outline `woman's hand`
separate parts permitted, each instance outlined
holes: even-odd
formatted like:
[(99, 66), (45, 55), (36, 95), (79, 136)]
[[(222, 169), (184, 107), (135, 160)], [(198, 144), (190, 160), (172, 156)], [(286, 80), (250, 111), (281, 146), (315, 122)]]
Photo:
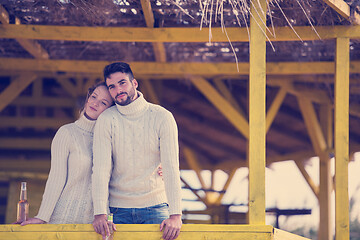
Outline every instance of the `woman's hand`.
[(30, 218), (30, 219), (25, 221), (21, 223), (21, 226), (24, 226), (28, 224), (45, 224), (46, 222), (38, 218)]
[(163, 175), (162, 168), (161, 164), (158, 168), (158, 175), (161, 176)]

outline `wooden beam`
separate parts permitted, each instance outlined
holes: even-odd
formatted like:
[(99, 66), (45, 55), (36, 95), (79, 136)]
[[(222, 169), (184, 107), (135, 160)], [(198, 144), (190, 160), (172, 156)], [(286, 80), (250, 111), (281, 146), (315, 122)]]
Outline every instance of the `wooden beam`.
[(237, 170), (237, 168), (233, 168), (228, 175), (228, 178), (224, 185), (222, 189), (222, 191), (226, 191), (221, 193), (220, 194), (217, 199), (215, 205), (219, 205), (221, 204), (221, 200), (222, 200), (230, 184)]
[(33, 172), (44, 173), (48, 173), (50, 169), (50, 159), (38, 160), (25, 160), (13, 158), (7, 158), (1, 157), (0, 162), (0, 172)]
[(71, 107), (69, 108), (75, 107), (75, 103), (72, 99), (61, 97), (40, 97), (42, 98), (30, 97), (21, 96), (17, 98), (11, 103), (11, 105), (20, 106), (27, 106), (48, 107)]
[(6, 128), (10, 127), (25, 128), (29, 127), (30, 128), (54, 128), (56, 129), (65, 124), (73, 122), (73, 118), (54, 118), (32, 117), (13, 117), (1, 116), (0, 119), (0, 127)]
[(78, 96), (78, 93), (76, 85), (73, 84), (68, 78), (64, 77), (59, 77), (55, 79), (71, 96), (75, 98)]
[(243, 134), (245, 138), (249, 138), (249, 126), (247, 121), (230, 103), (223, 98), (211, 84), (204, 79), (200, 77), (192, 77), (191, 80), (195, 87), (219, 110), (234, 126), (238, 130)]
[(353, 23), (358, 24), (360, 24), (360, 18), (356, 11), (353, 11), (353, 13), (351, 13), (350, 7), (345, 1), (341, 0), (323, 0), (324, 2), (337, 12), (346, 19)]
[(231, 92), (230, 92), (228, 88), (221, 79), (216, 79), (215, 78), (214, 83), (219, 92), (224, 96), (227, 101), (231, 103), (234, 108), (246, 119), (247, 118), (245, 113), (244, 111), (240, 106), (237, 101), (233, 96)]
[(160, 104), (160, 101), (158, 97), (152, 84), (151, 80), (147, 79), (142, 79), (141, 82), (144, 86), (146, 93), (146, 97), (148, 97), (151, 102), (155, 104)]
[(268, 132), (270, 128), (270, 127), (274, 120), (279, 110), (281, 105), (286, 97), (287, 91), (285, 88), (286, 87), (281, 87), (278, 92), (276, 96), (271, 105), (271, 106), (267, 112), (266, 117), (266, 132)]
[[(167, 75), (167, 77), (176, 76), (186, 77), (190, 75), (197, 75), (214, 77), (214, 75), (225, 75), (236, 76), (249, 74), (249, 63), (239, 63), (239, 70), (238, 72), (234, 63), (219, 63), (177, 62), (168, 63), (148, 62), (129, 62), (132, 68), (138, 78), (149, 76), (155, 78), (159, 75)], [(0, 58), (0, 70), (15, 71), (63, 72), (86, 73), (99, 74), (103, 69), (103, 67), (111, 63), (106, 61), (87, 61), (65, 60), (48, 60), (32, 59), (10, 58)], [(315, 74), (335, 74), (335, 66), (334, 62), (270, 62), (266, 64), (267, 75), (292, 75)], [(360, 61), (352, 61), (350, 65), (350, 73), (360, 73)]]
[[(143, 12), (145, 19), (146, 24), (148, 28), (154, 28), (154, 22), (155, 22), (150, 0), (141, 0), (141, 4)], [(163, 43), (159, 42), (152, 42), (155, 58), (157, 62), (166, 62), (166, 53), (165, 48)]]
[(266, 23), (266, 16), (267, 0), (260, 0), (251, 5), (250, 11), (253, 15), (250, 19), (250, 41), (249, 50), (250, 54), (249, 65), (250, 68), (249, 73), (249, 144), (249, 197), (249, 224), (260, 225), (265, 223), (265, 177), (266, 155), (266, 69), (266, 46), (265, 27), (263, 23)]
[(308, 99), (300, 97), (298, 97), (298, 103), (300, 107), (305, 123), (307, 130), (311, 140), (312, 144), (317, 155), (320, 156), (327, 150), (327, 145), (319, 122), (313, 105)]
[(206, 199), (202, 198), (197, 192), (197, 191), (194, 190), (188, 183), (188, 182), (181, 177), (180, 178), (181, 180), (188, 189), (191, 190), (196, 197), (207, 206), (207, 204)]
[[(209, 38), (208, 31), (201, 31), (198, 27), (188, 28), (168, 28), (116, 27), (100, 27), (66, 26), (36, 25), (19, 25), (9, 24), (0, 28), (0, 35), (3, 38), (20, 38), (44, 40), (86, 41), (128, 42), (208, 42)], [(268, 34), (269, 38), (272, 42), (279, 41), (304, 41), (319, 40), (319, 38), (310, 26), (296, 27), (295, 25), (294, 29), (301, 38), (300, 40), (290, 27), (279, 27), (275, 28), (276, 38), (272, 37), (270, 33)], [(317, 26), (316, 30), (322, 40), (330, 39), (334, 39), (338, 37), (347, 37), (352, 39), (356, 39), (360, 38), (360, 26), (351, 26)], [(248, 33), (246, 28), (232, 27), (228, 27), (226, 30), (232, 42), (249, 42)], [(212, 27), (212, 42), (228, 42), (228, 38), (223, 32), (222, 28), (218, 27)]]
[(42, 150), (49, 150), (50, 152), (50, 148), (52, 140), (51, 138), (9, 138), (4, 137), (0, 138), (0, 148), (3, 149), (14, 149), (12, 150), (21, 149)]
[(191, 169), (194, 170), (203, 189), (207, 189), (208, 187), (203, 178), (201, 174), (201, 169), (198, 163), (198, 161), (196, 155), (189, 147), (183, 146), (183, 152), (186, 160)]
[(34, 74), (30, 75), (21, 75), (18, 77), (12, 80), (10, 84), (6, 89), (1, 92), (0, 97), (0, 112), (15, 99), (19, 96), (21, 92), (29, 86), (29, 85), (38, 77)]
[[(17, 42), (27, 51), (33, 56), (36, 58), (49, 59), (49, 56), (46, 50), (37, 42), (31, 39), (25, 39), (22, 37), (18, 37), (20, 38), (16, 38)], [(9, 26), (9, 17), (7, 11), (2, 7), (4, 6), (0, 5), (0, 23), (1, 21), (3, 27), (5, 26)], [(20, 25), (20, 21), (17, 17), (14, 22), (18, 25)]]
[(335, 86), (335, 176), (336, 180), (335, 189), (335, 240), (349, 240), (349, 205), (348, 182), (349, 145), (349, 58), (350, 60), (349, 51), (349, 38), (338, 38), (336, 41), (336, 63)]
[(301, 173), (306, 181), (313, 192), (317, 199), (319, 199), (319, 188), (314, 182), (311, 177), (307, 172), (302, 162), (298, 161), (294, 161), (296, 164)]

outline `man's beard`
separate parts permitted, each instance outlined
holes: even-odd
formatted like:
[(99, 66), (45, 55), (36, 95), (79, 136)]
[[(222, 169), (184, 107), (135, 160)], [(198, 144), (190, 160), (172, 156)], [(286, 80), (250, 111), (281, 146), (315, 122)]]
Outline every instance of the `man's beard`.
[[(135, 93), (131, 96), (130, 97), (129, 93), (125, 92), (123, 92), (119, 94), (115, 97), (115, 103), (121, 106), (125, 106), (129, 104), (133, 101), (132, 99), (134, 98), (135, 94)], [(125, 100), (121, 101), (121, 102), (117, 100), (117, 97), (122, 94), (126, 94), (127, 96)], [(131, 90), (130, 93), (131, 95)]]

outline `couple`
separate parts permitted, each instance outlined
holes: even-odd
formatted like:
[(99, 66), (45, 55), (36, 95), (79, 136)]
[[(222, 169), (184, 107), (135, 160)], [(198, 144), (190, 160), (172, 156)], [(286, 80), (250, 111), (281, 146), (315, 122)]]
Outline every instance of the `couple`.
[[(114, 216), (114, 224), (160, 224), (160, 231), (163, 231), (163, 238), (167, 240), (174, 239), (178, 237), (182, 223), (181, 218), (181, 207), (178, 140), (176, 123), (171, 113), (160, 106), (147, 102), (141, 92), (137, 91), (138, 84), (128, 64), (121, 62), (116, 62), (105, 67), (104, 72), (105, 83), (99, 84), (89, 91), (81, 117), (74, 123), (65, 125), (59, 129), (53, 140), (51, 148), (51, 168), (38, 215), (20, 224), (22, 225), (44, 223), (64, 224), (69, 223), (93, 223), (95, 231), (105, 237), (109, 232), (106, 214), (110, 211)], [(163, 177), (158, 174), (158, 167), (162, 165)]]

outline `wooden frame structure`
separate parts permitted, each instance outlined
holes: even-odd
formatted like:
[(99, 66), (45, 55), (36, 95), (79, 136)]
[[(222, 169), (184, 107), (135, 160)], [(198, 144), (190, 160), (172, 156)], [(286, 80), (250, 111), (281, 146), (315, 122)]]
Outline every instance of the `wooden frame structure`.
[[(320, 224), (319, 239), (331, 240), (331, 222), (330, 197), (333, 187), (333, 179), (330, 173), (329, 152), (335, 152), (336, 164), (336, 182), (335, 186), (336, 204), (336, 240), (349, 239), (349, 211), (347, 183), (348, 178), (347, 167), (349, 160), (349, 112), (360, 117), (360, 106), (349, 107), (349, 73), (360, 73), (360, 61), (349, 61), (349, 39), (360, 39), (360, 26), (346, 26), (320, 27), (316, 29), (321, 39), (336, 39), (336, 62), (266, 62), (266, 39), (261, 28), (251, 18), (250, 35), (250, 63), (239, 63), (237, 71), (233, 63), (167, 63), (163, 42), (208, 42), (208, 33), (197, 28), (153, 28), (154, 22), (150, 1), (141, 0), (147, 28), (139, 28), (50, 26), (11, 24), (5, 9), (1, 8), (0, 38), (16, 39), (35, 59), (0, 58), (0, 70), (14, 76), (21, 72), (0, 95), (0, 112), (13, 101), (20, 105), (33, 104), (57, 104), (70, 107), (74, 103), (68, 99), (55, 103), (41, 96), (41, 85), (35, 85), (39, 77), (55, 72), (66, 72), (73, 76), (85, 73), (93, 79), (85, 83), (76, 79), (74, 83), (65, 78), (59, 78), (58, 82), (75, 99), (99, 76), (104, 66), (110, 62), (98, 61), (51, 60), (48, 54), (35, 40), (101, 41), (120, 42), (152, 42), (155, 54), (156, 62), (131, 62), (132, 68), (143, 81), (145, 95), (155, 103), (160, 101), (149, 79), (172, 79), (181, 76), (190, 76), (190, 81), (225, 117), (248, 142), (249, 190), (249, 211), (248, 216), (249, 226), (223, 226), (219, 225), (194, 227), (184, 226), (182, 239), (194, 239), (192, 235), (200, 229), (202, 236), (247, 239), (255, 235), (261, 239), (302, 239), (273, 229), (265, 224), (265, 167), (267, 163), (289, 159), (293, 159), (320, 203)], [(314, 151), (301, 152), (266, 160), (266, 135), (288, 92), (296, 96)], [(335, 76), (335, 101), (334, 105), (323, 93), (310, 93), (307, 97), (300, 93), (289, 80), (288, 75), (300, 77), (307, 74), (329, 74)], [(38, 234), (39, 238), (43, 235), (53, 237), (56, 232), (74, 232), (83, 238), (84, 231), (90, 240), (96, 238), (88, 226), (52, 227), (48, 226), (21, 228), (0, 225), (0, 236), (25, 237), (48, 228), (50, 233)], [(240, 75), (249, 76), (249, 122), (241, 108), (221, 80), (221, 77), (235, 77)], [(63, 118), (59, 122), (48, 119), (39, 119), (36, 123), (29, 119), (17, 120), (13, 118), (1, 117), (1, 124), (5, 126), (13, 125), (25, 127), (37, 125), (59, 126), (72, 120)], [(2, 138), (0, 144), (4, 148), (15, 149), (18, 145), (30, 149), (48, 148), (50, 139), (44, 139), (16, 142), (11, 139)], [(320, 185), (316, 186), (304, 167), (302, 160), (317, 155), (320, 159)], [(201, 176), (201, 167), (194, 151), (188, 147), (183, 147), (184, 155), (191, 169), (195, 171), (204, 190), (208, 188)], [(215, 196), (207, 192), (203, 198), (192, 190), (195, 195), (208, 206), (218, 206), (235, 173), (236, 169), (230, 172), (222, 193)], [(349, 20), (357, 23), (359, 19), (358, 15), (351, 16), (348, 5), (342, 0), (326, 1), (327, 4)], [(300, 41), (289, 27), (280, 27), (275, 29), (277, 38), (270, 37), (270, 41)], [(227, 31), (234, 42), (249, 42), (245, 28), (228, 28)], [(318, 40), (319, 38), (310, 27), (295, 27), (295, 31), (305, 40)], [(270, 107), (266, 112), (266, 85), (281, 87)], [(34, 100), (31, 104), (25, 97), (16, 98), (30, 83), (34, 83)], [(219, 28), (212, 28), (213, 42), (227, 42), (228, 40)], [(218, 76), (220, 80), (215, 81), (216, 88), (205, 79), (210, 76)], [(319, 119), (312, 102), (320, 103), (321, 107)], [(153, 233), (154, 225), (144, 231), (157, 238), (159, 233)], [(123, 237), (137, 232), (139, 228), (135, 227), (128, 233), (122, 233)], [(266, 0), (261, 0), (262, 8), (266, 9)], [(227, 232), (228, 237), (216, 232)], [(332, 129), (333, 121), (335, 125), (334, 135)], [(285, 79), (279, 81), (279, 75)], [(336, 111), (332, 118), (332, 109)], [(24, 168), (31, 168), (25, 163)], [(266, 20), (264, 15), (262, 21)], [(190, 186), (183, 180), (184, 184)]]

